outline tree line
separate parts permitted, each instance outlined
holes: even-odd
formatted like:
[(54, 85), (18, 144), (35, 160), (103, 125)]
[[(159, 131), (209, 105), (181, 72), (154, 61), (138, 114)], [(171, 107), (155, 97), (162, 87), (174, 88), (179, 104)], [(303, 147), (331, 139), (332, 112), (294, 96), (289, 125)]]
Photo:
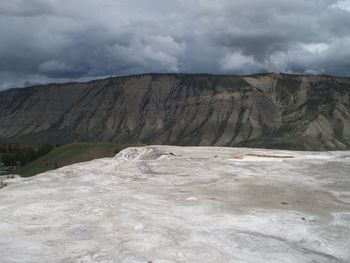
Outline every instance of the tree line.
[(54, 147), (50, 144), (45, 144), (36, 149), (30, 146), (24, 149), (17, 148), (10, 145), (8, 147), (0, 149), (1, 157), (1, 162), (2, 162), (4, 166), (22, 166), (39, 158), (45, 155), (51, 151)]

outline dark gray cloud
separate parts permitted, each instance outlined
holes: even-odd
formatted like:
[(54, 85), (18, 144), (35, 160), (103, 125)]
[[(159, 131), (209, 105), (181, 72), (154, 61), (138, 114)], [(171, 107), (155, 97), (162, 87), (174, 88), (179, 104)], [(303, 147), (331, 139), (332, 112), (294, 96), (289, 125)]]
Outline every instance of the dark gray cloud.
[(32, 83), (57, 82), (75, 80), (84, 80), (114, 75), (150, 72), (203, 72), (245, 74), (270, 71), (302, 73), (319, 73), (350, 76), (350, 0), (341, 1), (333, 0), (215, 0), (175, 0), (171, 1), (157, 0), (73, 0), (0, 0), (0, 89), (28, 85)]
[(19, 0), (10, 0), (12, 1), (1, 0), (0, 3), (0, 15), (11, 16), (36, 16), (40, 15), (51, 14), (52, 13), (54, 9), (51, 1), (31, 0), (27, 1)]

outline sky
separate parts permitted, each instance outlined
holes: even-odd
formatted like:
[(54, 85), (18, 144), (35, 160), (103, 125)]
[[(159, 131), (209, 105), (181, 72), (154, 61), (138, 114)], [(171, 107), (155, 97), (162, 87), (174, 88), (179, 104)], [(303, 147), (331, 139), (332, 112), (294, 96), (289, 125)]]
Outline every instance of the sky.
[(74, 81), (83, 81), (111, 76), (156, 72), (212, 73), (219, 74), (250, 74), (262, 72), (277, 72), (311, 74), (325, 74), (341, 76), (350, 76), (350, 0), (171, 0), (0, 0), (0, 89), (29, 86), (40, 83)]

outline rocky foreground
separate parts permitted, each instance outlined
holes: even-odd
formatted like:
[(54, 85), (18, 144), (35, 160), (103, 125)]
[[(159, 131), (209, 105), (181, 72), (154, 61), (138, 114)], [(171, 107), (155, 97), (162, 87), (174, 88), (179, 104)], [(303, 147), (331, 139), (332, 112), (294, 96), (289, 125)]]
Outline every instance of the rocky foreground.
[(231, 148), (151, 146), (140, 148), (130, 148), (121, 152), (114, 158), (96, 160), (66, 167), (14, 183), (0, 190), (0, 262), (218, 262), (328, 262), (350, 262), (350, 151), (336, 152), (301, 152)]

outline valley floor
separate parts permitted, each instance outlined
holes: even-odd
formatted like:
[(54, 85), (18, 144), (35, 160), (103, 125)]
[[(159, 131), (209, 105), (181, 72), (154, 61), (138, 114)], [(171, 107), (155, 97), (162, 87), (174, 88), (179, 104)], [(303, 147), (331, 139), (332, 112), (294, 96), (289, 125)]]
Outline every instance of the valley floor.
[(302, 152), (238, 148), (148, 146), (139, 148), (130, 148), (121, 152), (114, 158), (99, 159), (69, 166), (30, 178), (22, 179), (0, 190), (0, 252), (1, 262), (216, 262), (296, 262), (350, 262), (350, 151), (336, 152)]

